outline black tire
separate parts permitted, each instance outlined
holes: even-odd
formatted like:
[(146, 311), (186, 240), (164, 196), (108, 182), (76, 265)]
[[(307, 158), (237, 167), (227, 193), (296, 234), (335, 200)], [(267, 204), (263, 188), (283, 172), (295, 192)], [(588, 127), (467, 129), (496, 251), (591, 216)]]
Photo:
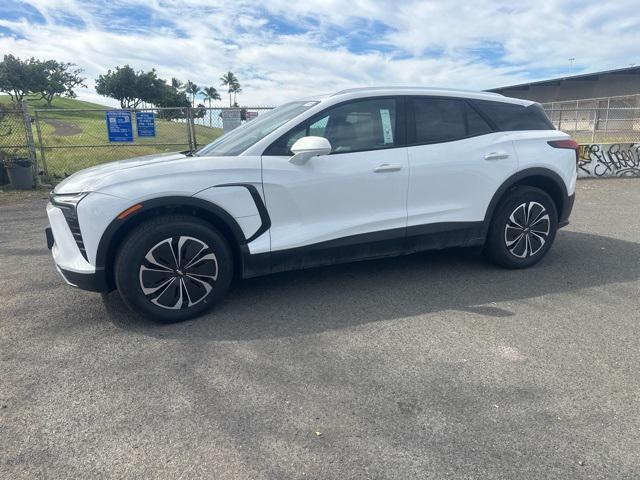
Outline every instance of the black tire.
[(143, 223), (131, 232), (123, 243), (117, 254), (114, 267), (115, 282), (120, 295), (128, 306), (150, 319), (164, 323), (178, 322), (198, 316), (216, 304), (227, 291), (233, 278), (233, 258), (231, 250), (225, 238), (212, 226), (196, 218), (178, 215), (173, 215), (156, 218)]
[(494, 213), (486, 240), (485, 251), (490, 260), (503, 267), (513, 269), (527, 268), (537, 263), (544, 257), (551, 247), (556, 236), (558, 225), (557, 210), (554, 202), (548, 194), (539, 188), (527, 186), (518, 186), (509, 191), (505, 197), (499, 203)]

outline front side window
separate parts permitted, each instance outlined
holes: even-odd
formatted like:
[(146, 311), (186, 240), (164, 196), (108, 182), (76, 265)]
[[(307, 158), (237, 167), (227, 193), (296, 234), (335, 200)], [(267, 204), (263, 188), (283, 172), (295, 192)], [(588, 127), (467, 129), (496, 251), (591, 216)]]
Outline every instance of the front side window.
[(317, 105), (318, 101), (299, 101), (282, 105), (267, 113), (261, 115), (257, 118), (220, 137), (197, 152), (197, 155), (222, 156), (233, 156), (238, 155), (274, 131), (281, 126), (303, 113), (310, 108)]
[(489, 133), (493, 130), (480, 115), (465, 101), (461, 99), (437, 98), (415, 98), (410, 101), (413, 106), (414, 119), (413, 126), (413, 138), (411, 143), (419, 144), (446, 142)]
[(307, 136), (318, 136), (326, 138), (332, 146), (332, 154), (346, 153), (395, 147), (397, 143), (396, 132), (397, 107), (395, 99), (382, 98), (350, 102), (329, 108), (317, 116), (305, 122), (276, 141), (265, 151), (264, 155), (292, 155), (291, 146), (300, 138)]

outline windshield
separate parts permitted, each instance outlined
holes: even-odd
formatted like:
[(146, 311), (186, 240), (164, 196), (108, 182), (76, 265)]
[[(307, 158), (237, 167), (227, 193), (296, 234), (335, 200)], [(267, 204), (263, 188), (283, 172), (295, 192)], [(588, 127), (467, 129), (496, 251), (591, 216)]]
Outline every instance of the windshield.
[(233, 156), (238, 155), (271, 133), (282, 125), (319, 103), (318, 101), (298, 101), (283, 105), (263, 114), (215, 140), (198, 151), (196, 155), (221, 156)]

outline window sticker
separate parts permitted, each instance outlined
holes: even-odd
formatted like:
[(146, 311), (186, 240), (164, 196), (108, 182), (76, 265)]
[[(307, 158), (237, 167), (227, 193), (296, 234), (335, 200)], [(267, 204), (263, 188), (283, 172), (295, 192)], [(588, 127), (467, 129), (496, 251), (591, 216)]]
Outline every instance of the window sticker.
[(393, 132), (391, 122), (390, 113), (389, 109), (380, 109), (380, 115), (382, 123), (383, 136), (384, 140), (384, 144), (393, 144)]

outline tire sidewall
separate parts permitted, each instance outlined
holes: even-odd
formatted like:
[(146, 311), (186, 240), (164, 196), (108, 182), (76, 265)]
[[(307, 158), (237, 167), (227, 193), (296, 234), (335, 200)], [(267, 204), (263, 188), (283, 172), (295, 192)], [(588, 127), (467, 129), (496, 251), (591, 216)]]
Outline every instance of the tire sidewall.
[[(492, 221), (488, 238), (488, 247), (490, 255), (495, 262), (507, 268), (526, 268), (539, 262), (547, 253), (554, 242), (558, 227), (557, 209), (553, 200), (548, 194), (540, 189), (533, 187), (522, 186), (513, 189), (497, 208)], [(533, 201), (540, 203), (547, 211), (549, 215), (550, 230), (546, 243), (535, 255), (524, 258), (519, 258), (513, 255), (508, 249), (504, 239), (505, 226), (511, 214), (520, 204)]]
[[(176, 218), (161, 222), (152, 222), (140, 226), (130, 235), (121, 248), (116, 259), (115, 272), (115, 281), (117, 288), (125, 303), (148, 318), (163, 323), (171, 323), (185, 320), (201, 314), (213, 306), (226, 293), (233, 277), (233, 258), (229, 247), (223, 236), (208, 225), (195, 219), (180, 219)], [(150, 302), (144, 294), (139, 279), (139, 270), (144, 257), (150, 249), (163, 240), (180, 235), (193, 237), (207, 244), (216, 255), (218, 266), (218, 277), (210, 293), (200, 302), (192, 307), (176, 310), (165, 309)]]

